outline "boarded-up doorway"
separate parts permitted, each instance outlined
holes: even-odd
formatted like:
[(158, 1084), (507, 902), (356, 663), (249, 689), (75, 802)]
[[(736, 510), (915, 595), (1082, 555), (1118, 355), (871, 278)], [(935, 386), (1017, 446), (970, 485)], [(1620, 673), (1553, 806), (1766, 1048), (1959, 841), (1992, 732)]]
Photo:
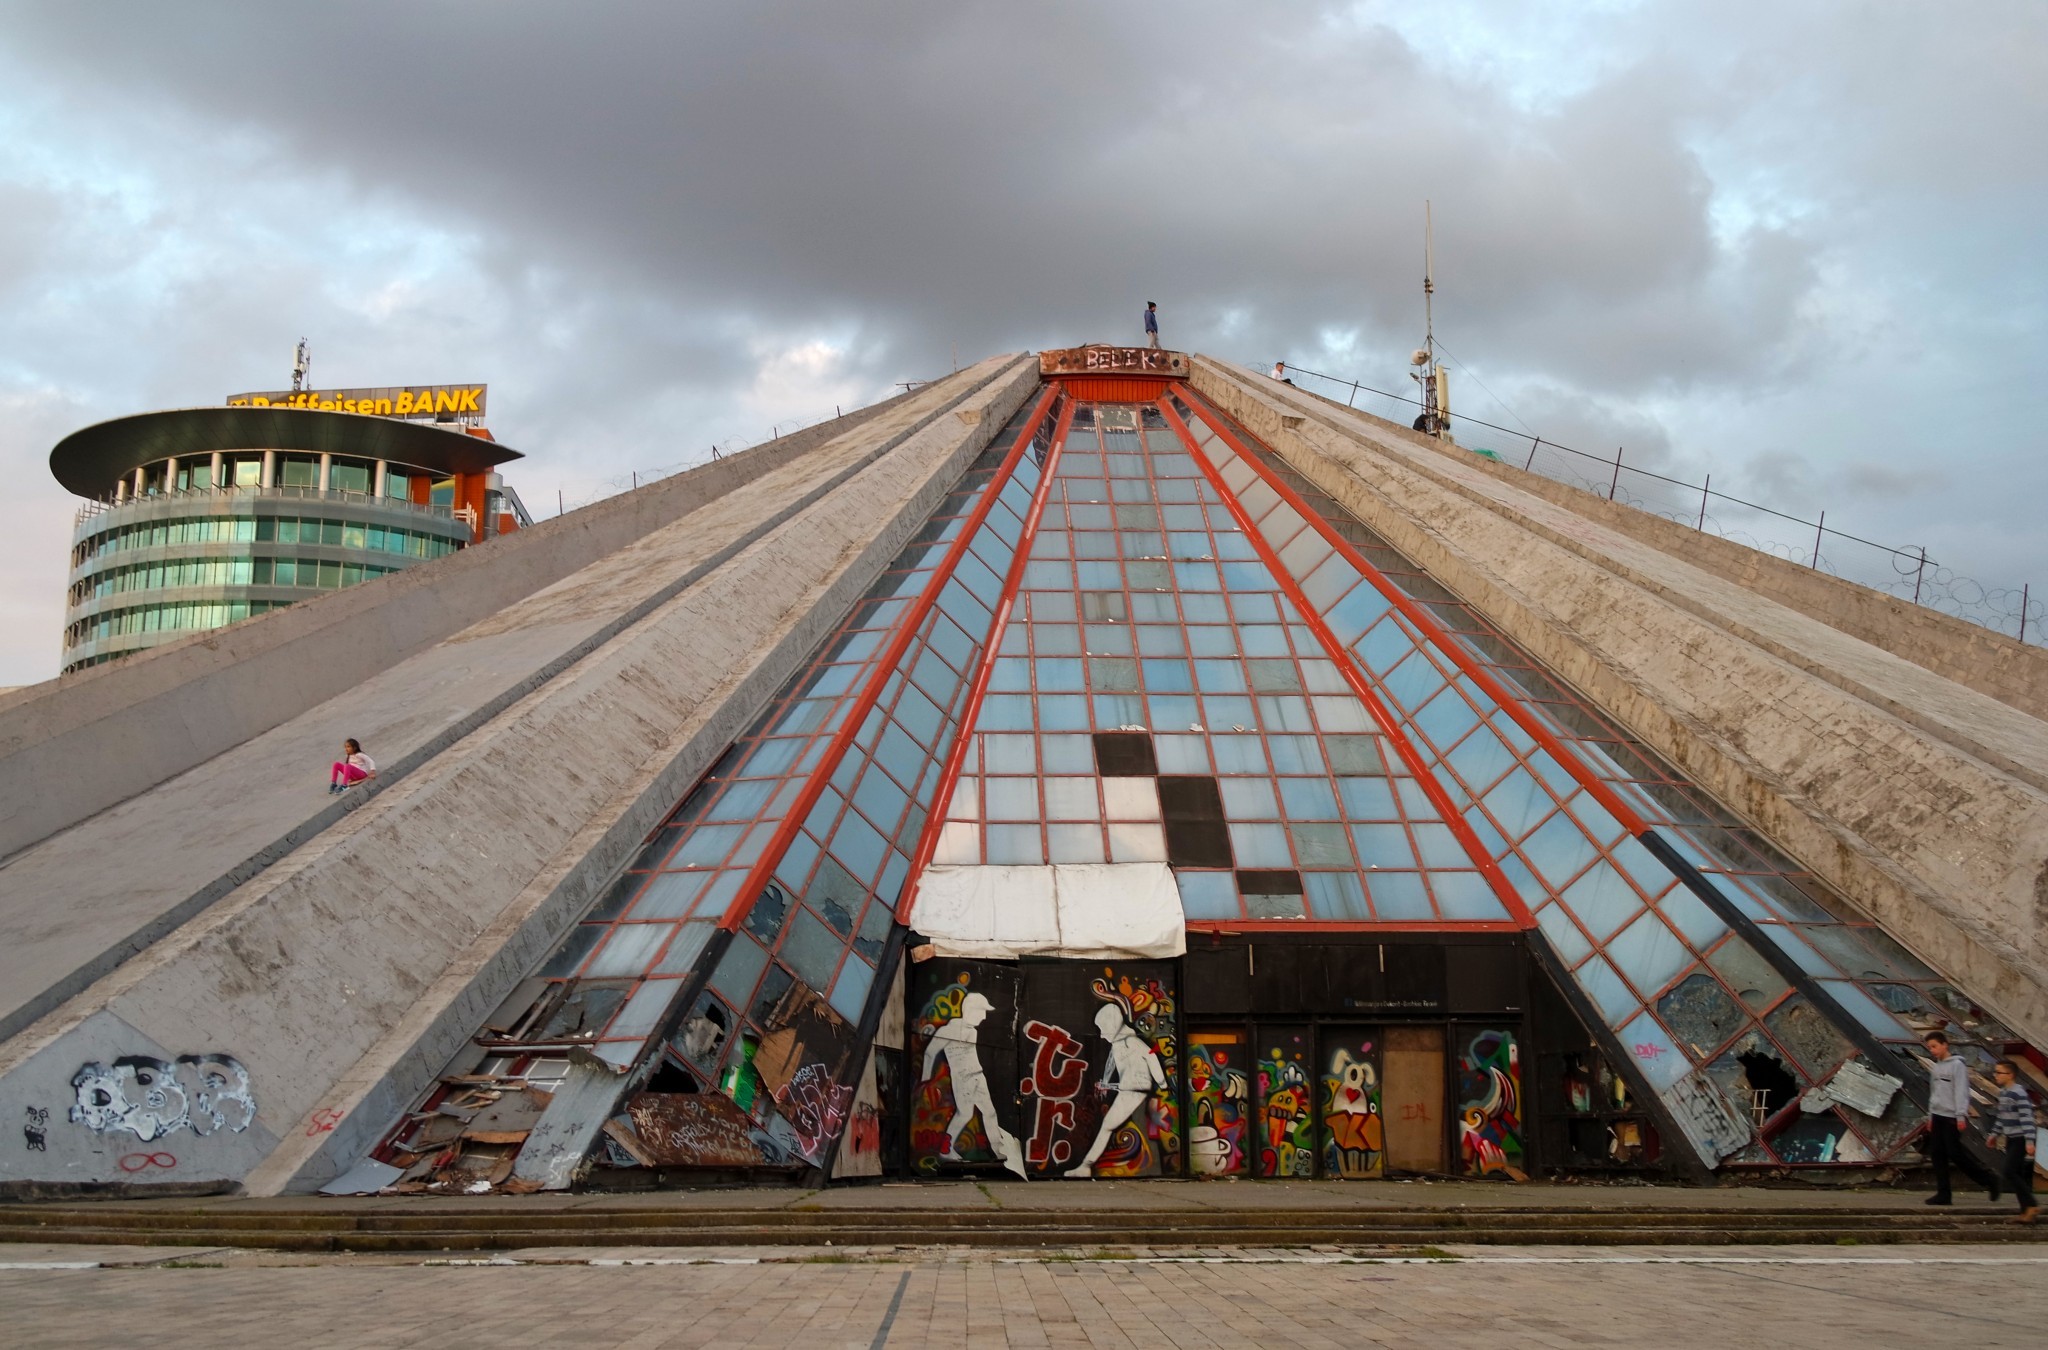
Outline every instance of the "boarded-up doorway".
[(1446, 1100), (1444, 1031), (1439, 1027), (1388, 1027), (1385, 1032), (1382, 1060), (1384, 1125), (1387, 1168), (1392, 1171), (1439, 1172), (1446, 1171), (1444, 1105)]

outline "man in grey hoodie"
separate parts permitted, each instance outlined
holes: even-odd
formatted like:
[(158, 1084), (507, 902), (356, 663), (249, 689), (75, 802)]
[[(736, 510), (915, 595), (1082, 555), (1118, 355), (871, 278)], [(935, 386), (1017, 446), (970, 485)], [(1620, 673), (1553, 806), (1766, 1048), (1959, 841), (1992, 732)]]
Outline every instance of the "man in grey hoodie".
[(1943, 1207), (1952, 1204), (1950, 1173), (1952, 1167), (1960, 1167), (1975, 1183), (1984, 1187), (1993, 1203), (2001, 1197), (2000, 1181), (1969, 1152), (1961, 1137), (1969, 1122), (1970, 1092), (1967, 1068), (1962, 1060), (1952, 1054), (1947, 1036), (1938, 1031), (1929, 1033), (1923, 1040), (1931, 1060), (1929, 1100), (1930, 1120), (1929, 1151), (1936, 1175), (1937, 1192), (1924, 1203)]

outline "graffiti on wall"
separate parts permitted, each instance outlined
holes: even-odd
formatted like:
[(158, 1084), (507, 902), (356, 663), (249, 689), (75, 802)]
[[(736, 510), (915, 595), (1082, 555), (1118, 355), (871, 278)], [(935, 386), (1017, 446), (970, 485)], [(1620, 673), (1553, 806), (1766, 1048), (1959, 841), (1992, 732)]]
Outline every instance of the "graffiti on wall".
[(973, 973), (961, 971), (956, 979), (933, 993), (922, 1008), (915, 1036), (923, 1048), (921, 1072), (912, 1107), (912, 1152), (921, 1171), (935, 1171), (939, 1162), (998, 1162), (1021, 1177), (1025, 1174), (1023, 1146), (1001, 1122), (982, 1060), (981, 1032), (995, 1006), (987, 995), (972, 988)]
[(1240, 1031), (1190, 1033), (1188, 1055), (1188, 1081), (1191, 1115), (1188, 1146), (1190, 1170), (1197, 1175), (1243, 1175), (1247, 1170), (1249, 1084), (1244, 1067), (1246, 1038)]
[(999, 1166), (1019, 1176), (1121, 1177), (1181, 1174), (1179, 1031), (1170, 966), (1025, 966), (964, 962), (918, 973), (921, 998), (908, 1066), (918, 1074), (911, 1092), (909, 1152), (914, 1169), (930, 1175), (948, 1167)]
[(1378, 1071), (1373, 1058), (1374, 1044), (1370, 1040), (1335, 1046), (1329, 1053), (1323, 1076), (1323, 1107), (1327, 1141), (1325, 1163), (1328, 1175), (1352, 1179), (1380, 1176), (1384, 1169), (1384, 1132)]
[(1312, 1090), (1306, 1064), (1307, 1032), (1265, 1029), (1261, 1034), (1266, 1047), (1256, 1063), (1256, 1128), (1259, 1177), (1307, 1177), (1313, 1174), (1314, 1138)]
[(1069, 1177), (1132, 1177), (1178, 1174), (1180, 1136), (1173, 1078), (1178, 1063), (1174, 997), (1166, 984), (1158, 978), (1133, 979), (1106, 968), (1104, 977), (1092, 981), (1091, 992), (1101, 1004), (1092, 1019), (1107, 1049), (1104, 1071), (1096, 1085), (1101, 1114), (1092, 1143), (1076, 1165), (1066, 1173)]
[(235, 1058), (221, 1054), (187, 1054), (171, 1062), (150, 1056), (121, 1056), (108, 1065), (96, 1061), (83, 1064), (71, 1080), (76, 1098), (68, 1119), (101, 1135), (114, 1131), (130, 1133), (143, 1142), (151, 1142), (183, 1129), (201, 1136), (246, 1130), (257, 1113), (247, 1071)]
[(1029, 1167), (1041, 1171), (1069, 1164), (1073, 1158), (1071, 1135), (1080, 1123), (1080, 1094), (1087, 1077), (1088, 1061), (1082, 1042), (1062, 1027), (1034, 1019), (1025, 1024), (1024, 1035), (1030, 1047), (1030, 1068), (1020, 1086), (1030, 1128), (1025, 1144), (1025, 1157)]
[(855, 1030), (806, 984), (794, 983), (769, 1015), (766, 1029), (751, 1057), (751, 1069), (773, 1103), (776, 1112), (793, 1130), (798, 1154), (807, 1162), (820, 1163), (849, 1118), (854, 1092), (846, 1069), (854, 1051)]
[(47, 1108), (28, 1106), (26, 1110), (23, 1131), (26, 1151), (46, 1152), (47, 1130), (49, 1112)]
[(1463, 1048), (1459, 1060), (1459, 1139), (1462, 1171), (1470, 1175), (1502, 1175), (1525, 1181), (1519, 1050), (1512, 1031), (1482, 1030), (1473, 1035)]

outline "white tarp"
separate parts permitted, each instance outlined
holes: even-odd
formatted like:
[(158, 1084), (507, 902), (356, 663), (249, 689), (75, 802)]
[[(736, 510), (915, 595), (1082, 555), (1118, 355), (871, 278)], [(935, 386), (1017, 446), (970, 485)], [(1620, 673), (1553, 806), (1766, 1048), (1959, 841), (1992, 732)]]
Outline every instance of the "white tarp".
[(909, 925), (928, 940), (940, 956), (1009, 959), (1029, 955), (1098, 959), (1162, 958), (1183, 955), (1186, 949), (1183, 912), (1172, 872), (1165, 863), (1116, 863), (1037, 866), (934, 865), (921, 876)]

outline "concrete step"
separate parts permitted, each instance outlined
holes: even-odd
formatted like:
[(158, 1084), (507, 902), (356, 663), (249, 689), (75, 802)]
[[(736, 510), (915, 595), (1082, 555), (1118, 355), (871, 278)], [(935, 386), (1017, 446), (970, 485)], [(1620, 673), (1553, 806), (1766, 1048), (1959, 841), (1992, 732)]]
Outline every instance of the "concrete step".
[(0, 1207), (0, 1241), (195, 1243), (305, 1251), (503, 1250), (531, 1246), (878, 1246), (942, 1244), (1034, 1248), (1096, 1247), (1416, 1246), (1432, 1243), (1687, 1245), (2031, 1241), (2048, 1240), (2048, 1230), (2009, 1224), (2005, 1210), (1933, 1212), (1900, 1208), (1643, 1209), (1523, 1207), (1328, 1211), (1010, 1210), (785, 1209), (768, 1211), (636, 1208), (544, 1210), (475, 1204), (377, 1209), (81, 1205)]

